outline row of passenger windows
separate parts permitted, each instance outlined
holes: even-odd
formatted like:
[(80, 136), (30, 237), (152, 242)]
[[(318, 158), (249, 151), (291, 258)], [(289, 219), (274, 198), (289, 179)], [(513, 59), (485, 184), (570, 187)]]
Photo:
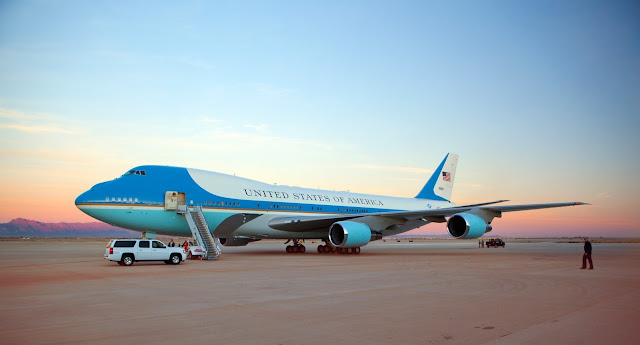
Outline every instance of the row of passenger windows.
[(338, 209), (338, 212), (355, 213), (368, 213), (368, 210), (360, 209)]
[[(224, 202), (220, 201), (216, 202), (210, 201), (205, 201), (204, 204), (204, 206), (234, 206), (236, 207), (241, 205), (238, 203)], [(193, 204), (193, 202), (190, 203)]]
[(290, 209), (301, 210), (302, 208), (301, 206), (287, 205), (270, 205), (270, 208), (281, 209)]
[(120, 202), (131, 203), (135, 202), (136, 203), (139, 201), (138, 198), (134, 198), (130, 197), (129, 198), (125, 197), (106, 197), (105, 200), (107, 202)]

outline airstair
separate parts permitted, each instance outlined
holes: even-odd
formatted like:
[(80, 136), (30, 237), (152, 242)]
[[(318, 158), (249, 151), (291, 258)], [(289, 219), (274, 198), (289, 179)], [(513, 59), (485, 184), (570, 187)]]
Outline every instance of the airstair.
[(186, 218), (193, 235), (197, 242), (202, 246), (204, 251), (203, 255), (203, 259), (214, 260), (218, 259), (221, 254), (221, 250), (216, 238), (211, 233), (205, 219), (201, 206), (196, 206), (192, 207), (186, 207), (185, 218)]

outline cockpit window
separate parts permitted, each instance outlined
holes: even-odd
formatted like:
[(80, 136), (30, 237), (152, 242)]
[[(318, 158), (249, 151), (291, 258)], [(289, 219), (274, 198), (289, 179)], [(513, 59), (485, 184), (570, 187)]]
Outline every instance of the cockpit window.
[(138, 170), (132, 169), (121, 176), (134, 175), (139, 175), (146, 176), (146, 171), (142, 170)]

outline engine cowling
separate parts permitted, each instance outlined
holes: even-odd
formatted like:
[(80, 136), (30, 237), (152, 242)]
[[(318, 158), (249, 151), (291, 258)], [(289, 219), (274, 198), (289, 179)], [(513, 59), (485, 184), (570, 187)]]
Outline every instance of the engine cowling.
[(376, 240), (383, 237), (379, 234), (371, 231), (371, 230), (366, 224), (349, 221), (343, 221), (332, 224), (329, 230), (329, 240), (332, 245), (339, 248), (356, 247), (364, 246), (372, 240)]
[(450, 217), (447, 223), (447, 228), (451, 236), (461, 239), (472, 239), (481, 237), (484, 233), (492, 231), (492, 226), (488, 224), (480, 217), (476, 215), (467, 213), (459, 213)]
[(240, 237), (231, 237), (229, 238), (220, 238), (219, 240), (222, 245), (227, 246), (245, 246), (249, 243), (251, 242), (258, 241), (253, 239)]

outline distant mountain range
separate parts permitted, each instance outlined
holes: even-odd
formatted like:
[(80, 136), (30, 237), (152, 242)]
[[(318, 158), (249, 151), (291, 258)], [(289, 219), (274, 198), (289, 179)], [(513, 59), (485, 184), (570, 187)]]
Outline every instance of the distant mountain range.
[(94, 237), (115, 238), (140, 237), (140, 233), (133, 231), (120, 228), (99, 222), (77, 223), (45, 223), (21, 218), (17, 218), (7, 223), (0, 223), (0, 237)]

